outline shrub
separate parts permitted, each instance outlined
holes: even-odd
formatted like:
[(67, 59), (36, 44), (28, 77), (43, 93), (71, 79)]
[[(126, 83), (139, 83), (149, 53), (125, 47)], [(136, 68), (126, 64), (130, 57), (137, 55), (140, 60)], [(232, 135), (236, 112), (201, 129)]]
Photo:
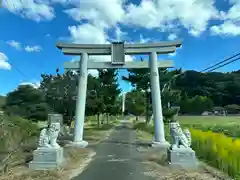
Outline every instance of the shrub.
[(231, 176), (236, 178), (239, 174), (240, 170), (240, 139), (235, 139), (235, 140), (221, 133), (215, 133), (210, 131), (204, 132), (200, 130), (194, 129), (190, 129), (192, 136), (193, 141), (192, 142), (192, 146), (193, 148), (196, 152), (199, 158), (206, 160), (207, 160), (207, 162), (223, 171)]
[(35, 138), (39, 135), (39, 130), (38, 126), (30, 121), (27, 120), (17, 116), (3, 116), (2, 118), (1, 116), (0, 122), (1, 126), (0, 127), (0, 142), (1, 152), (11, 151), (18, 147), (20, 144), (24, 144), (30, 140), (30, 139)]

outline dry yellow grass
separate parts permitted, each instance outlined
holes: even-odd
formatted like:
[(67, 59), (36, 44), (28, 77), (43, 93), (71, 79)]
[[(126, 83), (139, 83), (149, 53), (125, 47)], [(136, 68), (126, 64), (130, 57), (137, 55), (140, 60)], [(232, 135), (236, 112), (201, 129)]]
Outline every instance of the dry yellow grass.
[[(66, 157), (66, 161), (65, 165), (61, 168), (53, 170), (43, 171), (35, 171), (28, 168), (24, 161), (26, 157), (32, 154), (32, 152), (25, 154), (20, 152), (12, 157), (9, 161), (15, 161), (16, 159), (22, 161), (21, 165), (18, 165), (14, 167), (10, 168), (8, 172), (0, 175), (0, 180), (69, 180), (81, 173), (84, 169), (89, 163), (91, 161), (95, 154), (94, 150), (90, 148), (86, 148), (82, 149), (71, 147), (64, 147), (64, 156)], [(102, 140), (106, 138), (112, 130), (108, 129), (104, 130), (104, 129), (99, 130), (99, 129), (89, 127), (85, 129), (84, 139), (88, 141), (90, 145), (97, 144)]]
[(0, 180), (66, 180), (70, 179), (80, 173), (88, 164), (95, 154), (93, 150), (89, 148), (81, 149), (79, 149), (71, 147), (66, 147), (68, 148), (64, 148), (64, 151), (66, 159), (65, 165), (61, 168), (55, 170), (41, 171), (43, 170), (35, 171), (30, 169), (25, 165), (18, 166), (10, 169), (7, 173), (3, 174), (0, 175)]

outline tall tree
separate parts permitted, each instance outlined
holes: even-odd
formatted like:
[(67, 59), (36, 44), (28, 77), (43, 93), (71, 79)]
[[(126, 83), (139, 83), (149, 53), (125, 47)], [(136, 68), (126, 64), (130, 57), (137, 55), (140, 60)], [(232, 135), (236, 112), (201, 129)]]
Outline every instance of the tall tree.
[(126, 109), (127, 112), (136, 116), (136, 120), (138, 120), (138, 117), (144, 114), (145, 110), (146, 102), (144, 97), (145, 95), (146, 94), (138, 90), (134, 90), (132, 91), (127, 93), (126, 95), (126, 99), (125, 103)]
[[(149, 110), (151, 99), (151, 95), (148, 90), (150, 87), (150, 71), (147, 67), (146, 69), (128, 69), (129, 74), (128, 77), (124, 76), (123, 75), (122, 79), (131, 83), (137, 90), (144, 91), (146, 99), (145, 98), (146, 104), (146, 108), (145, 113), (146, 119), (146, 123), (149, 123), (150, 119), (149, 114)], [(169, 80), (175, 75), (180, 73), (178, 72), (182, 70), (177, 70), (169, 72), (165, 69), (159, 68), (160, 84), (161, 90), (165, 85), (165, 84), (169, 82)]]
[(101, 93), (101, 84), (98, 78), (94, 77), (90, 75), (89, 74), (88, 81), (87, 95), (86, 106), (86, 115), (97, 115), (98, 128), (100, 125), (100, 115), (104, 110), (104, 103), (103, 96)]
[(64, 123), (70, 124), (73, 118), (76, 106), (77, 89), (78, 83), (78, 73), (69, 71), (61, 75), (58, 72), (57, 75), (51, 75), (42, 74), (42, 79), (40, 87), (45, 93), (45, 98), (46, 102), (50, 105), (52, 112), (63, 114), (64, 118)]
[[(121, 92), (121, 89), (117, 86), (119, 86), (117, 82), (117, 71), (114, 69), (103, 70), (99, 70), (99, 80), (101, 85), (100, 92), (99, 92), (101, 97), (103, 97), (104, 106), (103, 107), (103, 114), (104, 112), (107, 116), (107, 123), (109, 119), (108, 119), (110, 114), (114, 114), (116, 115), (119, 110), (118, 109), (117, 110), (118, 106), (116, 106), (117, 100), (117, 98)], [(113, 110), (114, 108), (112, 107), (115, 107), (115, 110)]]

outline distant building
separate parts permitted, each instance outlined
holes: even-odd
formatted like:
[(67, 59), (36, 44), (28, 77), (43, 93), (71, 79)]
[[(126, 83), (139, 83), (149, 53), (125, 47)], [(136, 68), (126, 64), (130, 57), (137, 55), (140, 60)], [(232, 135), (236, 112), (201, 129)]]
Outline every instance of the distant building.
[(219, 115), (226, 116), (227, 112), (224, 107), (213, 107), (213, 109), (212, 110), (214, 115)]
[(208, 116), (209, 114), (209, 112), (208, 111), (204, 111), (202, 114), (202, 116)]

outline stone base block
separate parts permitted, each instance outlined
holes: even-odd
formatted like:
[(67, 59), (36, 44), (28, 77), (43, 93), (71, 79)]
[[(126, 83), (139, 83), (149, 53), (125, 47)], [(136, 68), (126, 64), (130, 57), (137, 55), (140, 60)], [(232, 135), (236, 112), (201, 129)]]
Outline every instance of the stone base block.
[(61, 148), (39, 148), (33, 152), (33, 162), (32, 160), (29, 164), (29, 168), (31, 169), (38, 170), (42, 170), (53, 169), (59, 167), (63, 164), (64, 160), (63, 153), (63, 148), (59, 147)]
[(162, 142), (158, 142), (154, 141), (152, 143), (152, 147), (157, 148), (162, 148), (160, 149), (164, 148), (162, 149), (168, 149), (170, 147), (170, 143), (166, 141)]
[(86, 141), (82, 141), (84, 140), (78, 142), (77, 140), (77, 142), (73, 141), (66, 145), (66, 146), (70, 146), (80, 148), (84, 148), (88, 146), (88, 142)]
[(170, 166), (175, 167), (189, 168), (193, 169), (197, 168), (198, 163), (195, 155), (195, 151), (194, 151), (190, 148), (182, 148), (170, 149), (169, 147), (167, 155), (168, 157), (168, 161)]

